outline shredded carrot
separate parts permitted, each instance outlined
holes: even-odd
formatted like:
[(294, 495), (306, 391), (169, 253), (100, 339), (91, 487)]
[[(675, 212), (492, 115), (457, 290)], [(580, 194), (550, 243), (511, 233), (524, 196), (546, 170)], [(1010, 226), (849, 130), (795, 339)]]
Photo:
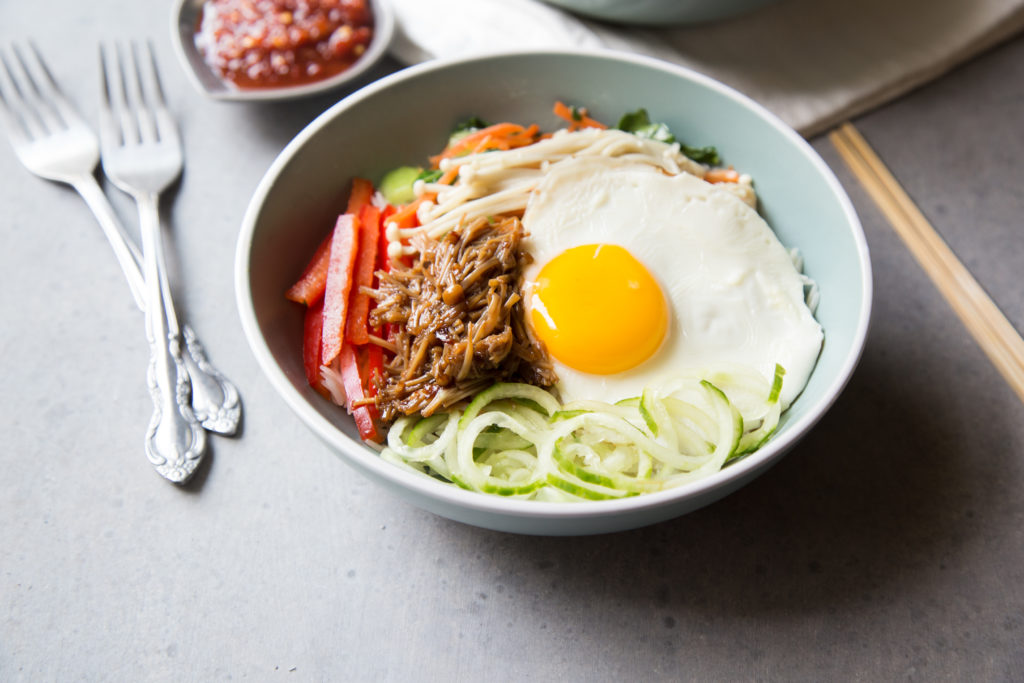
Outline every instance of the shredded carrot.
[(476, 154), (487, 150), (493, 148), (501, 149), (503, 147), (503, 143), (500, 139), (496, 140), (491, 134), (483, 138), (474, 146), (470, 149), (470, 154)]
[(436, 169), (443, 159), (495, 149), (505, 150), (528, 145), (536, 141), (539, 128), (536, 124), (526, 127), (512, 123), (499, 123), (475, 131), (466, 135), (444, 149), (441, 153), (430, 158), (432, 166)]
[(607, 129), (606, 125), (597, 121), (589, 116), (586, 108), (576, 107), (569, 107), (560, 101), (556, 101), (553, 111), (555, 115), (569, 123), (569, 130), (574, 131), (586, 128), (590, 128)]
[(703, 179), (710, 183), (738, 183), (741, 175), (735, 169), (731, 168), (713, 168), (708, 170)]
[(434, 199), (435, 195), (428, 193), (400, 208), (386, 219), (386, 223), (394, 222), (401, 227), (412, 227), (415, 223), (415, 218), (418, 208), (425, 201)]
[(522, 127), (503, 136), (495, 136), (495, 138), (500, 140), (511, 148), (528, 145), (533, 143), (539, 133), (539, 127), (536, 123), (526, 127)]
[(453, 166), (443, 173), (437, 181), (438, 184), (442, 184), (449, 185), (453, 184), (458, 175), (459, 170), (457, 166)]

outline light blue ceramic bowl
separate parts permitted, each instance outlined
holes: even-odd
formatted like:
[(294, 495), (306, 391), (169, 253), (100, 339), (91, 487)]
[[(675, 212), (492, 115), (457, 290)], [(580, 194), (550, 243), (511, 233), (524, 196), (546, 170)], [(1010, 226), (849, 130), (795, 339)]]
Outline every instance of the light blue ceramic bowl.
[[(246, 336), (263, 371), (291, 408), (341, 459), (412, 504), (461, 522), (504, 531), (552, 535), (594, 534), (643, 526), (687, 513), (738, 489), (775, 462), (823, 416), (846, 384), (860, 356), (868, 325), (871, 297), (870, 263), (863, 232), (848, 198), (826, 165), (803, 139), (756, 103), (705, 76), (651, 59), (600, 52), (526, 52), (428, 63), (398, 72), (347, 97), (316, 119), (283, 150), (259, 185), (245, 216), (237, 248), (236, 273), (237, 300)], [(301, 356), (302, 311), (283, 296), (343, 207), (349, 179), (356, 175), (378, 180), (388, 168), (421, 160), (441, 147), (453, 124), (474, 114), (491, 121), (535, 122), (551, 130), (559, 126), (550, 109), (556, 99), (588, 106), (596, 117), (612, 122), (625, 111), (642, 106), (691, 145), (716, 145), (725, 161), (754, 176), (764, 214), (785, 245), (801, 249), (808, 274), (820, 285), (821, 301), (817, 314), (827, 341), (806, 390), (784, 416), (776, 436), (760, 451), (708, 478), (674, 490), (614, 501), (554, 504), (480, 495), (410, 474), (382, 460), (359, 441), (353, 423), (345, 411), (321, 398), (306, 385)]]
[(667, 26), (697, 24), (731, 18), (754, 10), (779, 0), (542, 0), (549, 4), (590, 18), (614, 23), (653, 26)]

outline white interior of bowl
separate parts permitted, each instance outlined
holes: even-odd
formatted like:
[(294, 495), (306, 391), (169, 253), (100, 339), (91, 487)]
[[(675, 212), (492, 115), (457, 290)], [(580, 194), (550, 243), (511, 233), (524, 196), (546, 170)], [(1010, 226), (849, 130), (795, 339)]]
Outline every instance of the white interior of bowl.
[[(676, 516), (705, 505), (747, 482), (794, 444), (834, 402), (859, 359), (868, 325), (871, 300), (870, 263), (862, 229), (850, 202), (830, 170), (806, 142), (766, 110), (728, 88), (701, 75), (646, 58), (600, 52), (546, 51), (495, 55), (429, 63), (407, 69), (361, 89), (318, 117), (288, 145), (263, 178), (247, 211), (238, 243), (236, 273), (238, 305), (246, 335), (262, 369), (292, 409), (348, 462), (418, 506), (463, 522), (506, 531), (549, 534), (597, 533), (635, 527)], [(385, 171), (401, 164), (418, 163), (442, 147), (453, 124), (475, 114), (488, 121), (536, 122), (548, 130), (560, 127), (550, 108), (555, 99), (587, 106), (596, 118), (614, 123), (622, 113), (642, 106), (690, 145), (717, 145), (724, 162), (752, 175), (762, 203), (762, 212), (786, 246), (797, 246), (805, 258), (806, 272), (820, 284), (821, 300), (817, 314), (827, 338), (819, 362), (803, 394), (784, 416), (777, 435), (758, 452), (704, 480), (663, 492), (614, 501), (555, 504), (476, 494), (408, 473), (385, 462), (359, 441), (349, 415), (308, 388), (301, 363), (301, 307), (284, 300), (283, 293), (299, 273), (345, 203), (349, 182), (356, 175), (378, 180)]]

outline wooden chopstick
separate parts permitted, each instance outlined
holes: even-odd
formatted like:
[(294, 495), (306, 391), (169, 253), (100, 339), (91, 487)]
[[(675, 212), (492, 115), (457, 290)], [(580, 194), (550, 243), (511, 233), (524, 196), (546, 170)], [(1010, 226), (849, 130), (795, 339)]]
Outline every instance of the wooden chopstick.
[(828, 135), (841, 156), (878, 206), (919, 263), (994, 365), (1022, 401), (1024, 401), (1024, 340), (937, 232), (857, 129), (850, 123), (844, 123)]

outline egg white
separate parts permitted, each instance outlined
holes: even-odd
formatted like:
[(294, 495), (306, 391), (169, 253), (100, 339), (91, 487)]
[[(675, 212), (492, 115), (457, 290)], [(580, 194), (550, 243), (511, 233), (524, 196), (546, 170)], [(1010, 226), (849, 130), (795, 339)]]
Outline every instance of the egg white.
[[(566, 159), (551, 167), (530, 198), (522, 221), (529, 235), (525, 243), (535, 260), (524, 272), (527, 319), (533, 306), (531, 289), (542, 266), (566, 249), (585, 244), (617, 244), (627, 249), (656, 277), (669, 303), (671, 319), (664, 343), (650, 359), (631, 369), (614, 375), (593, 375), (574, 370), (555, 360), (562, 399), (615, 401), (639, 395), (645, 387), (662, 385), (679, 373), (731, 364), (750, 365), (770, 379), (778, 362), (786, 371), (780, 402), (786, 408), (803, 389), (815, 365), (823, 339), (822, 329), (805, 303), (805, 279), (794, 266), (792, 257), (757, 211), (727, 191), (685, 172), (672, 176), (654, 167), (621, 158)], [(610, 316), (606, 324), (612, 330), (617, 322)]]

